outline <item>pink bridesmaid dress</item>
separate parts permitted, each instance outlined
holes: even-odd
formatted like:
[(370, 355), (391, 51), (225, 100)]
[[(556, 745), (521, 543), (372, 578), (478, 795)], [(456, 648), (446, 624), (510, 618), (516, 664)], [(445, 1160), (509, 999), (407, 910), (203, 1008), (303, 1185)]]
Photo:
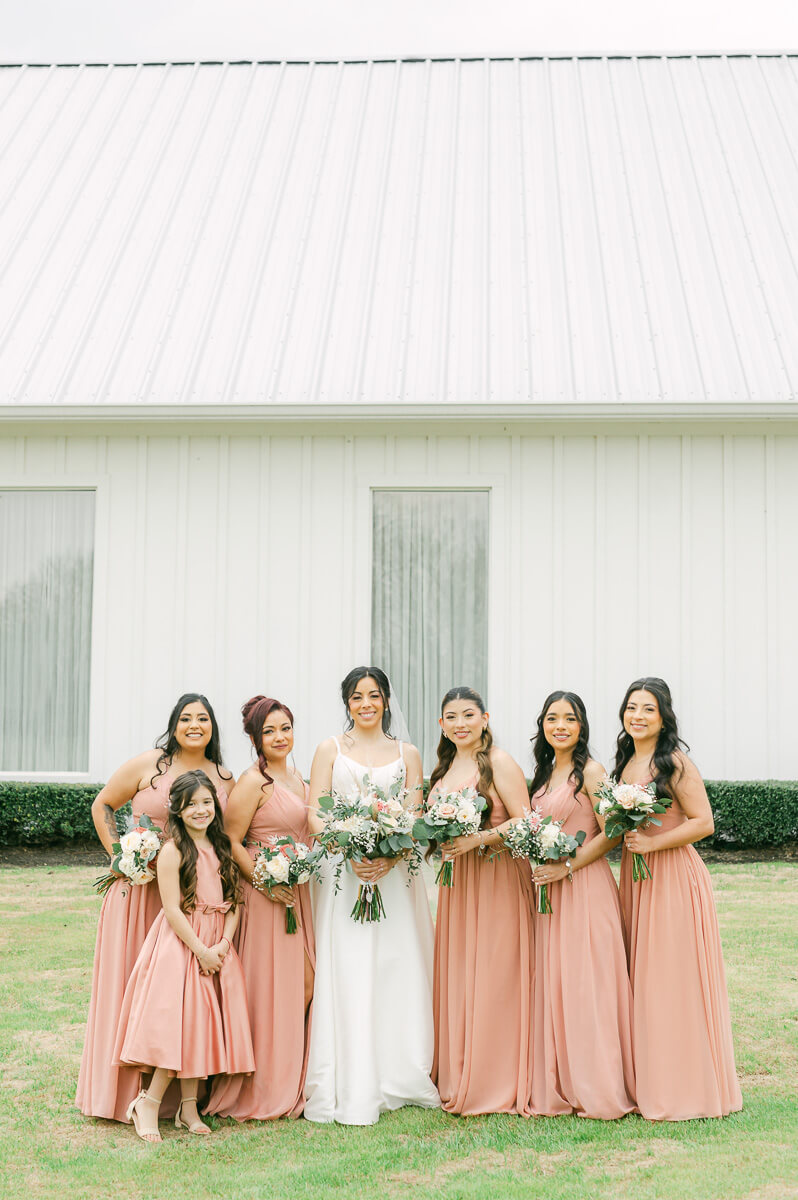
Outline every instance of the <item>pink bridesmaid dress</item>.
[[(150, 929), (125, 990), (114, 1051), (114, 1062), (146, 1068), (163, 1068), (180, 1078), (204, 1078), (211, 1074), (253, 1071), (254, 1063), (247, 1010), (246, 991), (240, 960), (231, 946), (218, 973), (211, 975), (202, 974), (196, 957), (174, 931), (162, 910)], [(196, 906), (186, 915), (195, 933), (205, 945), (215, 945), (221, 938), (229, 901), (224, 901), (218, 859), (210, 843), (198, 845)]]
[[(647, 859), (652, 879), (633, 882), (631, 857), (624, 848), (621, 870), (621, 902), (628, 936), (630, 973), (633, 992), (633, 1035), (635, 1051), (637, 1106), (642, 1116), (651, 1120), (680, 1120), (722, 1116), (742, 1109), (742, 1096), (736, 1075), (729, 1009), (720, 937), (709, 874), (693, 844), (652, 853)], [(687, 819), (676, 799), (661, 817), (662, 826), (641, 830), (647, 836), (672, 829)]]
[[(162, 907), (156, 879), (145, 885), (133, 885), (122, 878), (113, 884), (104, 898), (100, 914), (95, 949), (91, 997), (75, 1104), (87, 1116), (126, 1121), (127, 1109), (141, 1089), (139, 1069), (112, 1063), (117, 1028), (125, 988), (150, 928)], [(150, 786), (139, 791), (132, 799), (132, 815), (137, 819), (146, 814), (163, 831), (168, 815), (169, 791), (175, 775), (163, 774), (156, 777)], [(218, 794), (222, 808), (226, 806), (227, 794), (220, 788)]]
[[(438, 1087), (445, 1111), (466, 1115), (503, 1112), (529, 1115), (530, 1075), (530, 1044), (534, 959), (533, 898), (528, 863), (513, 859), (506, 851), (491, 854), (491, 847), (483, 857), (476, 849), (454, 859), (453, 886), (439, 888), (434, 957), (434, 1007), (435, 1047), (432, 1076)], [(494, 794), (488, 824), (493, 828), (508, 820), (508, 813)]]
[[(310, 1018), (305, 1016), (304, 987), (305, 954), (315, 969), (315, 949), (312, 916), (307, 884), (298, 887), (297, 919), (300, 926), (294, 934), (285, 933), (285, 907), (270, 900), (247, 882), (243, 882), (244, 899), (237, 940), (247, 988), (249, 1014), (256, 1067), (249, 1077), (222, 1077), (215, 1080), (205, 1111), (241, 1121), (251, 1119), (264, 1120), (300, 1116), (303, 1110)], [(257, 808), (246, 836), (247, 848), (253, 860), (268, 837), (289, 835), (310, 845), (311, 837), (307, 822), (307, 787), (304, 801), (291, 791), (274, 783), (273, 794)]]
[[(537, 917), (534, 1019), (533, 1026), (531, 1111), (536, 1115), (572, 1114), (604, 1120), (618, 1119), (636, 1108), (631, 1026), (632, 995), (629, 981), (618, 890), (606, 858), (601, 858), (574, 872), (572, 882), (566, 879), (547, 886), (554, 912)], [(589, 798), (576, 794), (573, 780), (546, 792), (539, 791), (532, 803), (562, 823), (571, 836), (584, 829), (587, 843), (601, 832)]]

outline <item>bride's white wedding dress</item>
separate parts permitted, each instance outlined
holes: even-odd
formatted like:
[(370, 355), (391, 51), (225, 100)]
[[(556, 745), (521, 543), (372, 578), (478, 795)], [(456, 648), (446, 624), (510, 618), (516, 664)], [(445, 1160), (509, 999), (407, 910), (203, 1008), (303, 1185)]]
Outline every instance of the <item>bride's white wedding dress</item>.
[[(342, 868), (339, 893), (335, 894), (334, 863), (325, 860), (323, 879), (313, 885), (316, 969), (304, 1116), (311, 1121), (362, 1125), (375, 1124), (381, 1113), (409, 1104), (436, 1108), (441, 1101), (430, 1077), (433, 1054), (432, 979), (434, 930), (422, 877), (409, 880), (406, 864), (400, 862), (379, 883), (386, 911), (380, 922), (359, 924), (349, 916), (357, 897), (359, 880), (347, 867)], [(369, 769), (342, 754), (339, 747), (332, 771), (332, 790), (348, 794), (368, 776), (385, 790), (405, 771), (402, 743), (399, 758), (389, 764)]]

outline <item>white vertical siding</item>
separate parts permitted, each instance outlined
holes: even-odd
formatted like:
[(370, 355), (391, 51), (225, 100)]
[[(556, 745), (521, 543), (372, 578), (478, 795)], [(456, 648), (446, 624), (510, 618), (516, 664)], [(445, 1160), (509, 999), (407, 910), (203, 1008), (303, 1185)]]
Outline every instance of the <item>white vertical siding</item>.
[(671, 682), (686, 737), (706, 775), (727, 778), (795, 776), (790, 702), (798, 655), (795, 615), (798, 584), (794, 531), (798, 505), (798, 436), (763, 430), (744, 434), (655, 432), (439, 435), (327, 433), (100, 436), (24, 436), (0, 438), (0, 484), (97, 483), (98, 506), (91, 742), (92, 774), (100, 779), (161, 732), (171, 703), (182, 690), (205, 690), (218, 709), (229, 760), (238, 769), (248, 761), (237, 710), (253, 691), (283, 696), (297, 714), (297, 762), (306, 771), (315, 742), (341, 723), (336, 688), (346, 668), (369, 657), (369, 486), (490, 486), (491, 496), (490, 708), (500, 740), (528, 766), (528, 740), (538, 706), (549, 689), (564, 686), (583, 693), (593, 722), (595, 749), (608, 761), (624, 687), (636, 674), (659, 673)]

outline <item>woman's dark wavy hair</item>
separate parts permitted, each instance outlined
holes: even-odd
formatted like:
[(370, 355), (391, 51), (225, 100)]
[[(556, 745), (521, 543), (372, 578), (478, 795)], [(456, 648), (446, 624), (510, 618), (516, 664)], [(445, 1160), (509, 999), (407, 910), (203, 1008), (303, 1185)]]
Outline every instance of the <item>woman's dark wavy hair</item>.
[(623, 727), (626, 706), (632, 693), (639, 690), (647, 691), (655, 697), (663, 723), (652, 758), (653, 778), (659, 798), (672, 798), (671, 784), (677, 782), (684, 770), (674, 757), (678, 750), (689, 751), (689, 745), (679, 736), (677, 719), (673, 707), (670, 689), (665, 681), (658, 677), (642, 677), (632, 682), (627, 689), (619, 713), (622, 728), (617, 740), (615, 760), (611, 775), (614, 780), (620, 780), (624, 770), (634, 753), (634, 740)]
[(341, 683), (341, 694), (347, 717), (345, 733), (353, 728), (354, 722), (349, 711), (349, 702), (359, 683), (366, 677), (370, 677), (375, 680), (383, 702), (384, 707), (381, 723), (383, 733), (388, 737), (394, 736), (390, 733), (391, 716), (390, 707), (390, 685), (387, 675), (381, 668), (370, 666), (361, 666), (350, 670)]
[(579, 738), (572, 752), (572, 768), (569, 778), (575, 781), (575, 792), (578, 796), (584, 785), (584, 771), (590, 757), (589, 744), (590, 730), (585, 706), (580, 696), (574, 692), (563, 690), (555, 690), (546, 698), (537, 720), (537, 731), (531, 739), (535, 765), (530, 790), (531, 796), (547, 785), (552, 776), (555, 759), (554, 749), (546, 739), (544, 725), (546, 715), (550, 707), (558, 701), (563, 700), (570, 705), (580, 725)]
[(292, 727), (294, 726), (294, 717), (288, 706), (276, 699), (257, 694), (242, 706), (243, 727), (257, 753), (258, 768), (263, 778), (262, 790), (274, 782), (267, 769), (267, 760), (263, 750), (263, 728), (268, 717), (275, 711), (282, 711), (287, 717)]
[(206, 787), (213, 796), (215, 813), (213, 820), (207, 828), (207, 836), (218, 858), (224, 899), (234, 907), (239, 903), (239, 870), (232, 856), (231, 842), (224, 829), (223, 816), (214, 784), (207, 774), (200, 769), (183, 773), (174, 780), (170, 789), (167, 829), (180, 853), (179, 875), (182, 911), (189, 913), (195, 908), (197, 876), (196, 866), (198, 855), (197, 846), (186, 830), (179, 815), (200, 787)]
[(232, 779), (232, 775), (225, 774), (221, 749), (219, 727), (212, 706), (206, 697), (199, 693), (186, 693), (179, 698), (170, 714), (166, 731), (156, 741), (155, 746), (161, 752), (157, 760), (155, 772), (151, 779), (151, 783), (159, 776), (166, 773), (179, 746), (176, 735), (179, 718), (184, 708), (189, 704), (200, 702), (205, 707), (211, 722), (211, 738), (205, 749), (205, 757), (216, 765), (222, 778)]
[[(492, 766), (490, 760), (490, 752), (493, 745), (493, 734), (487, 724), (475, 755), (479, 774), (478, 791), (487, 801), (487, 808), (482, 812), (481, 828), (486, 828), (492, 808), (490, 792), (494, 782)], [(430, 792), (438, 781), (446, 775), (455, 757), (456, 749), (454, 743), (442, 732), (437, 751), (437, 761), (430, 777)], [(476, 705), (483, 714), (487, 711), (480, 695), (475, 690), (465, 686), (451, 688), (445, 695), (441, 704), (441, 716), (448, 704), (456, 700), (466, 700)]]

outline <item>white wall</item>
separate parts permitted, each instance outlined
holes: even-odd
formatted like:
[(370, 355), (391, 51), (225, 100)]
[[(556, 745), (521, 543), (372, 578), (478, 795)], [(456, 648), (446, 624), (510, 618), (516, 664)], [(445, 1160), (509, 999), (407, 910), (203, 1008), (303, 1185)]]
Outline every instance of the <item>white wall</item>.
[(670, 681), (685, 735), (704, 774), (718, 778), (796, 777), (792, 680), (798, 667), (796, 521), (798, 517), (798, 435), (757, 429), (739, 434), (695, 433), (490, 433), (457, 436), (344, 432), (271, 436), (257, 432), (166, 435), (153, 425), (141, 433), (0, 436), (0, 485), (98, 485), (90, 777), (103, 780), (120, 761), (149, 745), (163, 729), (172, 701), (185, 689), (205, 690), (219, 714), (227, 760), (238, 770), (249, 760), (237, 713), (243, 700), (257, 690), (286, 699), (297, 716), (297, 765), (307, 771), (315, 741), (340, 727), (337, 685), (347, 668), (370, 657), (370, 486), (491, 486), (492, 572), (489, 705), (498, 739), (528, 767), (528, 734), (546, 691), (560, 685), (580, 691), (589, 706), (597, 752), (608, 760), (624, 688), (636, 674), (660, 674)]

